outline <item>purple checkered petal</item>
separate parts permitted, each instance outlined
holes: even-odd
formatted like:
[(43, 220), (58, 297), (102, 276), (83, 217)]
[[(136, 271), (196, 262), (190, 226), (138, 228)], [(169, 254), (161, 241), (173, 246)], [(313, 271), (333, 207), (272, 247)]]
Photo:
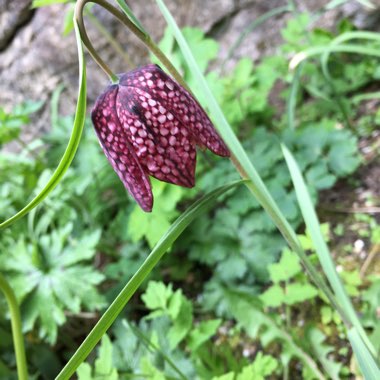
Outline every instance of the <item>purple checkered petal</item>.
[(189, 132), (198, 146), (206, 147), (216, 154), (225, 157), (230, 155), (228, 148), (218, 134), (209, 118), (197, 101), (189, 92), (170, 78), (159, 66), (151, 64), (141, 68), (139, 68), (121, 76), (120, 81), (120, 86), (133, 87), (138, 95), (143, 95), (144, 92), (150, 94), (151, 98), (159, 104), (165, 111), (161, 117), (173, 118), (179, 121)]
[(152, 99), (151, 95), (142, 91), (136, 92), (136, 88), (132, 87), (120, 86), (116, 104), (119, 119), (125, 130), (131, 144), (133, 146), (141, 164), (148, 174), (160, 180), (182, 186), (189, 187), (194, 187), (196, 155), (196, 148), (187, 129), (174, 119), (169, 120), (163, 113), (163, 108), (159, 103)]
[(149, 65), (120, 76), (119, 84), (111, 85), (97, 100), (92, 113), (92, 120), (101, 145), (109, 161), (129, 192), (145, 211), (152, 211), (153, 199), (149, 175), (166, 182), (187, 187), (193, 187), (195, 183), (196, 145), (208, 149), (221, 156), (229, 156), (228, 149), (217, 133), (208, 117), (197, 101), (182, 87), (175, 82), (156, 65)]
[(143, 169), (136, 154), (127, 137), (125, 130), (119, 121), (116, 109), (116, 99), (119, 89), (119, 85), (111, 85), (97, 100), (91, 115), (94, 126), (102, 148), (107, 158), (129, 192), (137, 201), (144, 211), (151, 211), (153, 204), (153, 198), (150, 181), (148, 175)]

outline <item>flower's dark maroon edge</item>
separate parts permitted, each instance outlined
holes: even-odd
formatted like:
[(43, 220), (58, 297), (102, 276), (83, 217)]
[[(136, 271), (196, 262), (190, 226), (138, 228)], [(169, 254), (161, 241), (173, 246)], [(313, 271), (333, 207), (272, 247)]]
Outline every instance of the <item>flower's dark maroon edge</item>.
[(127, 189), (145, 211), (152, 211), (153, 198), (149, 176), (174, 184), (187, 187), (194, 187), (195, 181), (196, 145), (210, 150), (220, 156), (229, 157), (229, 151), (217, 132), (203, 109), (190, 93), (174, 81), (158, 65), (148, 65), (119, 76), (119, 83), (108, 86), (103, 94), (98, 97), (91, 115), (93, 123), (101, 145), (109, 161)]

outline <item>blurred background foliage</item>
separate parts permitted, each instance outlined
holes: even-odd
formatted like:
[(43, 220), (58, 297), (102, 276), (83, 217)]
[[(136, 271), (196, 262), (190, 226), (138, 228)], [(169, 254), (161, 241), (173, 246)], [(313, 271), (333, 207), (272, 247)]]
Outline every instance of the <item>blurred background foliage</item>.
[[(77, 371), (78, 379), (221, 379), (349, 379), (361, 378), (344, 335), (341, 320), (304, 273), (296, 256), (291, 253), (270, 219), (241, 186), (223, 196), (216, 208), (199, 218), (187, 229), (102, 341), (96, 354)], [(355, 193), (361, 182), (361, 173), (378, 164), (380, 111), (376, 105), (370, 112), (362, 105), (379, 97), (371, 92), (380, 78), (379, 59), (355, 54), (335, 54), (328, 64), (333, 80), (325, 81), (318, 59), (306, 61), (300, 76), (288, 69), (289, 57), (309, 47), (326, 45), (339, 34), (356, 29), (348, 19), (339, 20), (334, 31), (311, 27), (314, 15), (295, 12), (281, 31), (283, 41), (274, 54), (256, 62), (243, 57), (230, 72), (214, 62), (220, 45), (199, 29), (186, 27), (183, 32), (220, 105), (282, 211), (299, 233), (303, 246), (314, 256), (310, 239), (304, 228), (289, 174), (279, 146), (284, 142), (295, 156), (305, 177), (343, 280), (359, 311), (378, 351), (380, 347), (380, 268), (375, 265), (380, 245), (380, 230), (376, 195)], [(133, 274), (161, 236), (180, 213), (203, 193), (238, 177), (231, 163), (198, 151), (197, 186), (190, 190), (154, 181), (155, 206), (151, 214), (143, 213), (128, 195), (102, 153), (91, 125), (88, 119), (76, 159), (61, 183), (41, 205), (18, 223), (0, 233), (0, 270), (8, 278), (20, 302), (30, 370), (34, 378), (51, 379), (90, 330), (105, 308)], [(62, 116), (58, 112), (62, 86), (57, 86), (50, 103), (51, 123), (50, 130), (27, 144), (23, 143), (21, 131), (43, 104), (29, 101), (15, 106), (10, 112), (0, 107), (0, 219), (5, 220), (22, 207), (46, 182), (62, 155), (73, 124), (73, 116)], [(10, 327), (5, 301), (0, 297), (0, 378), (16, 379)], [(167, 29), (159, 45), (183, 75), (202, 103), (202, 98), (171, 33)], [(352, 210), (353, 195), (361, 201), (358, 211)], [(287, 112), (290, 99), (295, 103), (295, 116)], [(19, 142), (20, 150), (8, 148), (13, 141)], [(370, 41), (372, 48), (380, 48), (378, 41)], [(64, 33), (71, 32), (69, 20)]]

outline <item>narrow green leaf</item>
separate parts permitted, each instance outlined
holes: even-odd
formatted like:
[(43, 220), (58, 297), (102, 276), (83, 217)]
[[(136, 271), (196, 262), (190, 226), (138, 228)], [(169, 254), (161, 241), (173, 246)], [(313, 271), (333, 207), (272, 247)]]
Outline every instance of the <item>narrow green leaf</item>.
[(377, 57), (380, 57), (380, 52), (378, 48), (374, 47), (369, 47), (361, 45), (355, 44), (342, 44), (335, 46), (329, 46), (324, 45), (311, 48), (298, 53), (293, 57), (289, 64), (290, 69), (295, 69), (301, 62), (314, 56), (319, 55), (326, 53), (337, 53), (337, 52), (358, 54), (369, 55)]
[(134, 14), (125, 1), (126, 0), (115, 0), (126, 15), (139, 29), (139, 30), (147, 36), (149, 36), (149, 35), (144, 28), (140, 22), (135, 16)]
[(32, 8), (36, 8), (43, 7), (55, 4), (58, 4), (67, 3), (71, 0), (33, 0), (32, 7)]
[(184, 230), (194, 219), (203, 213), (214, 204), (219, 196), (232, 189), (244, 183), (244, 181), (236, 181), (220, 187), (212, 191), (194, 203), (176, 220), (162, 237), (144, 262), (116, 298), (103, 315), (90, 333), (57, 377), (56, 380), (68, 380), (93, 349), (117, 317), (141, 284), (160, 260), (162, 257)]
[(63, 35), (66, 36), (74, 29), (73, 16), (74, 18), (74, 10), (75, 4), (70, 4), (70, 8), (67, 11), (64, 18), (63, 29)]
[(380, 371), (378, 366), (373, 357), (364, 343), (361, 337), (355, 328), (351, 328), (353, 329), (348, 330), (348, 337), (351, 344), (356, 357), (358, 361), (359, 366), (365, 379), (366, 380), (376, 380), (380, 379)]
[(296, 235), (274, 201), (251, 162), (247, 154), (228, 123), (224, 115), (210, 89), (205, 78), (201, 72), (185, 39), (172, 16), (164, 4), (162, 0), (156, 0), (179, 45), (189, 67), (200, 88), (205, 95), (205, 99), (207, 99), (207, 105), (214, 120), (220, 134), (237, 160), (248, 176), (251, 182), (247, 182), (247, 186), (270, 215), (286, 238), (295, 250), (299, 249), (299, 244)]
[(325, 294), (336, 308), (339, 308), (334, 296), (323, 279), (308, 258), (301, 246), (295, 232), (286, 219), (273, 199), (254, 166), (252, 164), (247, 154), (228, 123), (221, 109), (211, 91), (204, 76), (200, 70), (188, 45), (184, 37), (172, 16), (162, 0), (156, 0), (162, 13), (173, 33), (191, 71), (198, 84), (200, 89), (203, 93), (209, 110), (221, 136), (227, 144), (231, 152), (231, 159), (242, 177), (250, 180), (247, 184), (248, 188), (274, 222), (279, 230), (294, 252), (296, 252), (302, 261), (312, 279)]
[(359, 3), (368, 8), (375, 11), (376, 7), (371, 1), (367, 0), (357, 0)]
[(254, 30), (269, 19), (282, 13), (291, 11), (291, 7), (288, 5), (272, 9), (260, 16), (253, 20), (243, 31), (229, 49), (226, 57), (223, 61), (221, 65), (222, 71), (227, 61), (233, 56), (233, 54), (236, 50), (242, 43), (247, 36)]
[(158, 346), (154, 343), (139, 329), (133, 325), (123, 320), (122, 323), (125, 328), (131, 329), (134, 334), (139, 341), (150, 351), (159, 353), (162, 357), (165, 362), (177, 373), (182, 380), (187, 380), (187, 378), (176, 365), (172, 359)]
[(290, 94), (287, 101), (287, 115), (288, 127), (291, 129), (295, 129), (296, 125), (295, 120), (295, 111), (297, 99), (298, 90), (300, 81), (300, 79), (303, 67), (303, 66), (302, 62), (296, 69), (294, 75), (291, 86), (290, 90)]
[[(329, 80), (331, 80), (331, 76), (329, 72), (328, 66), (328, 62), (331, 54), (334, 53), (336, 48), (343, 42), (358, 39), (380, 42), (380, 35), (379, 33), (363, 31), (353, 31), (351, 32), (347, 32), (340, 35), (336, 38), (324, 49), (321, 59), (322, 70), (325, 76)], [(352, 46), (352, 50), (351, 53), (365, 54), (379, 56), (377, 53), (378, 48), (373, 49), (369, 47), (363, 50), (360, 45), (345, 45), (348, 46)], [(357, 46), (357, 49), (354, 47)]]
[(348, 323), (352, 324), (358, 331), (370, 350), (374, 353), (375, 351), (371, 343), (365, 333), (362, 327), (351, 302), (338, 275), (330, 253), (321, 231), (320, 225), (304, 180), (297, 164), (294, 158), (288, 149), (283, 144), (282, 149), (288, 166), (301, 210), (304, 219), (312, 240), (322, 267), (335, 294), (346, 314), (349, 319)]
[(0, 230), (7, 227), (21, 218), (28, 213), (46, 198), (53, 189), (58, 185), (68, 168), (69, 168), (78, 148), (84, 125), (86, 110), (86, 75), (85, 60), (79, 32), (76, 23), (75, 25), (75, 31), (77, 40), (79, 64), (79, 88), (78, 99), (74, 122), (72, 133), (66, 149), (62, 158), (58, 166), (50, 179), (41, 192), (22, 209), (19, 212), (0, 224)]

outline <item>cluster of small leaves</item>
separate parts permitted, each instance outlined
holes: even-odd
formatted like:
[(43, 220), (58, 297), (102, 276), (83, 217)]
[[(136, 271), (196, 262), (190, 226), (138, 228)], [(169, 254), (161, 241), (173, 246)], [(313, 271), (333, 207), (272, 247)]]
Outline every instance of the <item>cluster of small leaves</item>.
[[(277, 344), (281, 344), (281, 350), (278, 355), (283, 370), (291, 364), (292, 359), (297, 359), (302, 365), (302, 379), (314, 379), (321, 367), (332, 379), (339, 379), (342, 369), (342, 364), (333, 360), (330, 354), (334, 350), (332, 346), (325, 343), (327, 335), (313, 324), (306, 326), (297, 322), (310, 317), (315, 313), (318, 317), (318, 311), (323, 299), (319, 298), (318, 291), (308, 280), (301, 268), (298, 257), (292, 252), (285, 249), (278, 263), (269, 265), (269, 271), (272, 284), (266, 291), (259, 296), (241, 292), (232, 289), (224, 288), (223, 293), (226, 303), (226, 307), (250, 338), (259, 340), (263, 348), (271, 350)], [(304, 309), (307, 301), (308, 308)]]
[[(223, 310), (223, 297), (217, 297), (215, 292), (220, 284), (242, 288), (268, 280), (267, 266), (278, 258), (280, 252), (285, 244), (267, 214), (252, 200), (246, 189), (241, 188), (226, 196), (221, 206), (216, 212), (202, 217), (199, 222), (190, 227), (190, 232), (177, 245), (179, 251), (188, 246), (189, 258), (197, 262), (214, 268), (209, 289), (206, 303), (210, 309), (217, 307)], [(295, 195), (291, 187), (291, 180), (283, 162), (279, 141), (284, 141), (294, 153), (304, 172), (312, 195), (317, 202), (317, 191), (332, 187), (338, 178), (354, 171), (360, 163), (356, 139), (349, 131), (336, 129), (331, 121), (324, 120), (294, 131), (286, 130), (279, 134), (272, 133), (263, 128), (257, 128), (245, 145), (261, 176), (266, 182), (272, 195), (289, 221), (297, 228), (302, 222)], [(200, 188), (205, 189), (235, 175), (230, 163), (216, 163), (212, 170), (204, 164), (205, 172), (199, 183)]]
[[(238, 324), (233, 326), (223, 319), (208, 319), (206, 314), (195, 313), (194, 308), (197, 302), (191, 302), (180, 289), (174, 290), (171, 284), (167, 285), (159, 281), (150, 281), (141, 298), (147, 310), (145, 317), (136, 325), (123, 321), (115, 327), (112, 347), (107, 336), (103, 340), (92, 372), (89, 364), (83, 364), (77, 373), (81, 379), (95, 379), (102, 374), (107, 374), (118, 380), (123, 373), (135, 374), (144, 373), (159, 379), (171, 377), (195, 378), (209, 378), (214, 380), (245, 379), (264, 379), (268, 376), (280, 373), (291, 367), (294, 359), (302, 363), (302, 367), (297, 369), (305, 380), (317, 378), (322, 370), (332, 379), (339, 379), (350, 371), (340, 363), (332, 345), (328, 343), (329, 335), (333, 336), (327, 327), (330, 322), (324, 322), (321, 329), (314, 324), (303, 325), (297, 322), (315, 313), (314, 319), (324, 318), (323, 313), (319, 314), (319, 308), (330, 308), (302, 271), (298, 256), (285, 248), (278, 262), (268, 267), (272, 284), (261, 296), (255, 296), (229, 288), (224, 288), (224, 295), (231, 314)], [(243, 331), (249, 336), (244, 339), (249, 348), (255, 347), (253, 357), (239, 357), (236, 352)], [(308, 234), (299, 238), (306, 250), (312, 245)], [(377, 283), (368, 294), (368, 298), (376, 294)], [(267, 349), (271, 352), (277, 349), (275, 357), (264, 353)], [(235, 345), (234, 355), (230, 356), (231, 345)], [(324, 224), (324, 230), (326, 237), (329, 231)], [(342, 324), (338, 318), (336, 324)], [(308, 306), (305, 310), (305, 301)]]
[[(105, 220), (111, 220), (115, 214), (119, 220), (117, 205), (124, 204), (128, 206), (124, 190), (115, 176), (107, 170), (106, 163), (88, 122), (87, 132), (82, 142), (82, 149), (78, 153), (75, 161), (59, 187), (55, 189), (41, 206), (12, 228), (4, 231), (0, 237), (0, 268), (13, 287), (20, 302), (23, 319), (23, 328), (39, 341), (46, 341), (53, 345), (56, 341), (59, 327), (65, 323), (68, 314), (76, 315), (83, 311), (93, 311), (102, 309), (106, 305), (105, 298), (98, 291), (99, 285), (107, 278), (93, 264), (103, 239), (112, 236), (114, 240), (124, 233), (125, 227), (114, 222), (113, 232), (109, 233)], [(63, 144), (67, 139), (73, 123), (73, 116), (61, 117), (57, 115), (57, 97), (54, 94), (52, 104), (52, 131), (41, 139), (36, 139), (26, 147), (19, 138), (20, 129), (30, 121), (30, 115), (41, 107), (41, 103), (26, 103), (14, 108), (11, 113), (1, 112), (2, 119), (0, 144), (6, 148), (0, 152), (0, 180), (0, 217), (3, 221), (24, 206), (25, 200), (37, 193), (45, 185), (62, 154)], [(116, 252), (111, 240), (104, 246), (104, 251), (111, 254)], [(5, 305), (1, 305), (0, 322), (6, 317)], [(59, 88), (57, 94), (63, 89)]]
[[(272, 374), (280, 365), (274, 357), (258, 352), (254, 359), (248, 364), (247, 360), (235, 358), (231, 355), (224, 342), (217, 337), (222, 321), (218, 319), (204, 319), (200, 322), (195, 319), (191, 300), (184, 296), (181, 290), (174, 291), (172, 285), (151, 281), (148, 285), (146, 291), (141, 297), (145, 305), (150, 312), (140, 322), (139, 326), (129, 324), (125, 320), (118, 324), (115, 330), (115, 339), (112, 347), (108, 337), (103, 338), (92, 373), (89, 364), (85, 363), (76, 371), (80, 380), (95, 379), (102, 374), (107, 374), (113, 379), (120, 379), (122, 373), (128, 372), (131, 376), (143, 373), (157, 379), (176, 378), (207, 378), (215, 380), (224, 380), (235, 379), (246, 380), (254, 378), (263, 379)], [(234, 371), (226, 371), (226, 360), (229, 366)], [(234, 332), (229, 339), (234, 339)]]
[[(330, 72), (330, 78), (326, 79), (318, 62), (314, 61), (308, 61), (304, 63), (300, 81), (301, 87), (298, 105), (303, 105), (297, 109), (300, 122), (312, 122), (321, 117), (332, 117), (346, 124), (348, 119), (356, 119), (356, 124), (368, 123), (369, 115), (361, 115), (357, 105), (360, 101), (360, 94), (358, 97), (352, 96), (355, 92), (366, 91), (366, 87), (379, 80), (380, 73), (377, 58), (352, 54), (335, 53), (334, 58), (329, 61), (328, 68)], [(356, 30), (355, 26), (346, 18), (337, 23), (335, 33), (324, 29), (316, 28), (309, 30), (305, 35), (305, 31), (310, 24), (312, 15), (308, 14), (301, 14), (287, 22), (287, 26), (280, 32), (285, 42), (281, 47), (282, 51), (287, 54), (294, 54), (309, 48), (325, 46), (331, 42), (338, 35)], [(370, 44), (372, 48), (379, 48), (378, 42), (365, 42), (358, 40), (351, 43), (363, 45)], [(374, 131), (375, 125), (366, 125), (366, 132), (362, 130), (362, 134)], [(306, 97), (310, 97), (310, 101), (305, 104), (302, 100)]]
[(32, 242), (21, 235), (16, 242), (10, 238), (0, 244), (1, 251), (8, 253), (0, 256), (0, 265), (3, 272), (9, 276), (11, 284), (22, 306), (22, 312), (25, 331), (31, 331), (38, 323), (39, 338), (46, 338), (52, 345), (56, 341), (58, 327), (66, 321), (65, 311), (79, 313), (82, 309), (89, 310), (97, 310), (105, 305), (103, 297), (98, 293), (96, 286), (104, 280), (104, 276), (89, 265), (89, 260), (93, 258), (96, 253), (95, 249), (100, 237), (99, 229), (75, 239), (71, 235), (73, 224), (68, 224), (65, 228), (52, 230), (49, 234), (42, 234)]

